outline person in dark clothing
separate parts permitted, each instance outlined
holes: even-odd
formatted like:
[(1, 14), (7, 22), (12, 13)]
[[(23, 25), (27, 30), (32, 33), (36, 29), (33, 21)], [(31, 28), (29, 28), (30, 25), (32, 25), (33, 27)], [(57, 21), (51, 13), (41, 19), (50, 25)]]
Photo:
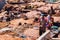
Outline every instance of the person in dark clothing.
[(5, 7), (5, 11), (9, 11), (7, 12), (12, 11), (13, 6), (9, 6), (11, 7), (6, 8), (8, 7)]
[(49, 14), (52, 15), (50, 14), (55, 14), (55, 11), (51, 5), (51, 10), (48, 11)]
[(42, 26), (41, 28), (40, 26), (39, 31), (39, 35), (41, 36), (45, 31)]
[(8, 21), (6, 22), (10, 21), (10, 17), (7, 17), (6, 21)]
[(46, 30), (45, 23), (43, 21), (42, 23), (40, 23), (39, 33), (40, 37)]
[(52, 6), (51, 5), (51, 10), (54, 15), (54, 10)]
[(42, 27), (40, 27), (39, 30), (39, 34), (40, 36), (44, 33), (42, 31)]

